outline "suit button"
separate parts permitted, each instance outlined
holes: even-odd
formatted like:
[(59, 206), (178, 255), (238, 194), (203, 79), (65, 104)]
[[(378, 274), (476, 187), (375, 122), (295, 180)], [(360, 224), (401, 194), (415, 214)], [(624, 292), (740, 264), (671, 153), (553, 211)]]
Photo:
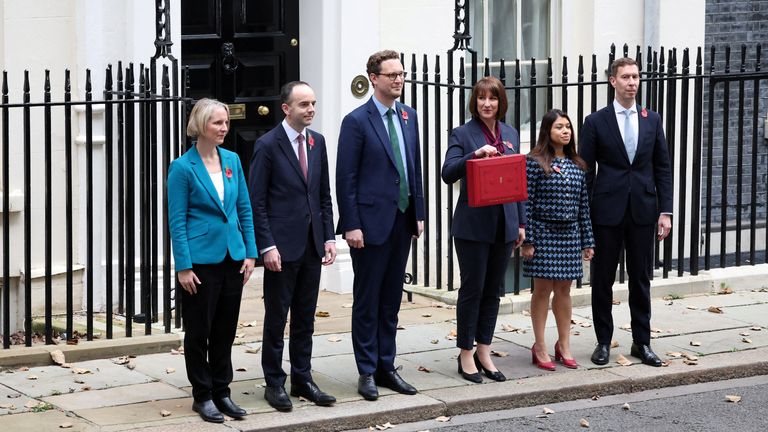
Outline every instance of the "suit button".
[(395, 184), (399, 185), (400, 184), (400, 180), (398, 179), (396, 179), (395, 182)]

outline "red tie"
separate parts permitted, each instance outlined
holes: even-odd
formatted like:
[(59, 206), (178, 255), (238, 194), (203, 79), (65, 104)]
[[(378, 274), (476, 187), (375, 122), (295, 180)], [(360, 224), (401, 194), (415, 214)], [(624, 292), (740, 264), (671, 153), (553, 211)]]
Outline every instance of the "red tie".
[(298, 146), (298, 154), (299, 164), (302, 172), (304, 176), (305, 180), (307, 180), (307, 176), (308, 170), (307, 163), (306, 150), (304, 145), (304, 141), (305, 137), (301, 134), (297, 136)]

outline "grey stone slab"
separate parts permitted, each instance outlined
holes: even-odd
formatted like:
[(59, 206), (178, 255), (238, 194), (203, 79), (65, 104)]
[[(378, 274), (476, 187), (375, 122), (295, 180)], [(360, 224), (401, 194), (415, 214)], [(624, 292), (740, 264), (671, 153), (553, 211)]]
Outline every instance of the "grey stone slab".
[[(3, 376), (3, 384), (34, 397), (38, 397), (82, 391), (86, 389), (94, 390), (150, 382), (155, 380), (142, 373), (128, 369), (122, 365), (118, 365), (109, 360), (95, 360), (77, 363), (73, 363), (71, 368), (65, 368), (57, 366), (34, 367), (24, 372), (17, 371)], [(77, 374), (73, 372), (75, 368), (88, 369), (92, 373), (82, 374)], [(36, 380), (28, 379), (32, 376), (37, 376)], [(76, 384), (75, 379), (83, 382)]]
[(688, 306), (688, 305), (695, 306), (706, 309), (710, 305), (719, 306), (732, 306), (768, 303), (768, 293), (764, 292), (736, 291), (731, 294), (724, 295), (716, 294), (707, 294), (703, 295), (686, 297), (678, 300), (674, 300), (675, 303), (679, 303)]
[[(461, 378), (457, 373), (456, 355), (458, 354), (458, 349), (446, 349), (413, 353), (397, 356), (396, 365), (400, 368), (398, 372), (403, 379), (415, 387), (420, 391), (424, 391), (437, 388), (456, 387), (472, 384)], [(419, 367), (424, 367), (431, 372), (419, 371)]]
[[(28, 409), (24, 406), (30, 398), (15, 390), (0, 384), (0, 416), (7, 414), (16, 414), (28, 411)], [(0, 379), (6, 375), (4, 374), (0, 374)]]
[[(73, 416), (69, 416), (62, 412), (56, 409), (38, 413), (33, 413), (29, 412), (15, 415), (3, 416), (0, 422), (0, 427), (3, 431), (26, 432), (55, 431), (60, 430), (64, 431), (83, 432), (99, 431), (99, 428), (82, 419)], [(59, 426), (66, 423), (73, 425), (69, 428), (63, 429)]]
[[(183, 355), (173, 355), (169, 353), (162, 353), (135, 357), (134, 361), (136, 366), (134, 370), (141, 373), (179, 388), (190, 385), (186, 372), (186, 367)], [(167, 372), (168, 368), (172, 368), (175, 372), (171, 373)]]
[(653, 314), (651, 325), (663, 331), (659, 336), (666, 337), (674, 335), (713, 331), (743, 326), (744, 322), (738, 319), (739, 313), (732, 313), (732, 309), (742, 309), (741, 307), (737, 308), (722, 308), (724, 314), (718, 314), (706, 311), (706, 307), (700, 309), (692, 310), (681, 305), (679, 306), (662, 306), (654, 308), (652, 312)]
[(764, 329), (768, 329), (768, 304), (755, 304), (751, 305), (732, 307), (728, 307), (724, 309), (725, 314), (733, 319), (749, 325), (757, 325), (763, 327)]
[(331, 356), (316, 358), (312, 358), (312, 368), (313, 374), (318, 373), (331, 377), (341, 382), (356, 389), (359, 375), (357, 369), (356, 363), (353, 354), (345, 354), (341, 355)]
[(123, 405), (157, 400), (188, 397), (187, 393), (173, 386), (160, 382), (123, 386), (100, 390), (78, 392), (42, 398), (42, 400), (68, 411)]
[[(349, 354), (353, 353), (351, 333), (335, 333), (319, 335), (315, 335), (313, 338), (313, 347), (312, 354), (313, 358)], [(289, 340), (286, 337), (283, 358), (288, 359)], [(338, 339), (337, 343), (330, 340), (335, 340)]]
[[(448, 348), (455, 347), (456, 341), (445, 338), (456, 328), (456, 324), (451, 322), (440, 322), (431, 324), (407, 325), (404, 329), (398, 330), (396, 343), (398, 354), (402, 354), (443, 349)], [(434, 345), (432, 341), (438, 341)]]
[[(191, 409), (192, 401), (191, 396), (186, 398), (168, 399), (118, 406), (85, 409), (73, 411), (80, 417), (100, 426), (130, 426), (134, 428), (169, 423), (181, 417), (193, 417), (202, 422), (198, 415)], [(169, 411), (170, 415), (164, 417), (160, 414), (164, 410)]]
[[(748, 350), (768, 346), (768, 331), (751, 331), (748, 326), (737, 329), (731, 329), (694, 334), (665, 338), (665, 342), (669, 345), (672, 350), (677, 351), (685, 350), (700, 355)], [(739, 334), (748, 331), (749, 335), (745, 337), (752, 341), (750, 343), (741, 342), (744, 337)], [(702, 344), (699, 346), (691, 346), (690, 341), (696, 341)]]

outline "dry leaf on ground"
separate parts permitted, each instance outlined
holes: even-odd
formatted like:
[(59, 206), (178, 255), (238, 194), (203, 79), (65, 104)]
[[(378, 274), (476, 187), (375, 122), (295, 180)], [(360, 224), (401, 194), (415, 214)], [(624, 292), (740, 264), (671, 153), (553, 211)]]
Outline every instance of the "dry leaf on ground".
[(90, 386), (86, 386), (88, 385), (81, 387), (80, 391), (89, 391), (93, 388)]
[(72, 372), (76, 374), (88, 374), (92, 373), (90, 369), (84, 368), (71, 368)]
[(38, 377), (35, 375), (28, 375), (27, 378), (29, 380), (38, 380)]
[(330, 313), (327, 311), (317, 311), (315, 315), (317, 317), (325, 318), (326, 317), (330, 317)]
[(42, 402), (34, 400), (30, 400), (26, 402), (24, 406), (29, 409), (32, 409), (37, 407), (45, 403), (43, 402)]
[(8, 403), (3, 403), (5, 404), (0, 404), (0, 409), (13, 410), (17, 409), (16, 408), (14, 404)]
[(585, 428), (589, 428), (590, 426), (589, 422), (585, 419), (584, 418), (580, 419), (580, 426)]
[(50, 353), (51, 358), (53, 362), (59, 365), (66, 363), (64, 353), (60, 350), (55, 350)]
[(620, 354), (617, 358), (616, 363), (617, 363), (622, 366), (628, 366), (633, 364), (633, 362), (622, 355)]
[(136, 368), (136, 364), (134, 359), (132, 359), (125, 365), (129, 370), (133, 370)]
[(247, 368), (245, 367), (239, 367), (235, 369), (236, 371), (241, 372), (247, 372)]
[(556, 412), (550, 408), (546, 407), (543, 407), (543, 413), (549, 415), (549, 414), (553, 414)]
[(59, 425), (59, 428), (64, 429), (72, 428), (73, 427), (73, 423), (69, 422), (64, 422)]
[(721, 308), (721, 307), (714, 306), (710, 306), (707, 310), (709, 312), (718, 314), (722, 314), (723, 312)]
[(574, 331), (571, 331), (571, 335), (575, 336), (579, 336), (580, 335), (580, 331), (576, 330), (572, 330)]
[(238, 333), (237, 335), (236, 333), (236, 338), (241, 339), (239, 338), (243, 338), (247, 335), (244, 333)]
[(184, 354), (184, 350), (183, 346), (181, 346), (177, 349), (171, 349), (171, 354), (174, 355), (182, 355)]
[(427, 373), (431, 373), (431, 370), (428, 368), (423, 366), (419, 366), (418, 368), (418, 372), (419, 371)]
[(624, 324), (619, 327), (619, 328), (623, 330), (627, 330), (627, 331), (631, 330), (631, 324)]
[(252, 354), (256, 354), (260, 352), (261, 348), (259, 345), (258, 347), (252, 348), (247, 348), (245, 351), (245, 353)]
[(694, 365), (698, 365), (698, 361), (695, 360), (685, 359), (683, 361), (684, 364), (693, 366)]
[(718, 294), (723, 295), (732, 294), (733, 292), (733, 290), (729, 287), (726, 286), (726, 287), (721, 288), (718, 292)]
[(451, 340), (456, 340), (457, 336), (457, 331), (456, 329), (452, 329), (446, 337), (446, 339)]
[(726, 395), (725, 398), (726, 401), (734, 403), (737, 403), (741, 401), (742, 397), (737, 395)]
[(122, 365), (126, 364), (131, 360), (127, 357), (129, 356), (123, 356), (119, 357), (111, 359), (112, 362), (118, 365)]
[(741, 340), (742, 342), (750, 344), (752, 343), (751, 339), (744, 337)]
[(168, 374), (174, 373), (176, 372), (175, 368), (169, 367), (165, 369), (165, 373)]
[(450, 421), (452, 417), (448, 416), (440, 416), (434, 419), (434, 420), (438, 422), (446, 422)]
[(341, 305), (342, 308), (351, 308), (353, 307), (353, 303), (346, 303)]
[(696, 310), (699, 308), (696, 306), (692, 305), (688, 305), (686, 308), (690, 310)]
[(762, 331), (762, 328), (758, 326), (754, 326), (750, 328), (750, 330), (755, 331)]
[(661, 333), (665, 332), (661, 329), (657, 328), (654, 327), (653, 329), (652, 327), (650, 331), (653, 333)]
[(243, 327), (256, 327), (257, 325), (257, 321), (255, 320), (248, 323), (244, 323), (240, 325)]
[(506, 357), (509, 355), (508, 352), (502, 351), (491, 351), (491, 355), (498, 357)]
[(583, 328), (588, 328), (592, 326), (592, 324), (588, 322), (583, 322), (579, 325)]
[(164, 409), (160, 411), (160, 415), (163, 417), (167, 417), (171, 415), (172, 413), (169, 411)]
[(620, 305), (621, 303), (621, 301), (617, 299), (613, 299), (612, 302), (613, 305)]
[(675, 358), (679, 358), (683, 356), (683, 353), (679, 352), (666, 352), (666, 354), (668, 357)]
[(330, 342), (335, 342), (333, 343), (340, 342), (342, 339), (338, 336), (331, 336), (326, 339)]
[(432, 317), (432, 315), (428, 313), (425, 313), (420, 316), (427, 318), (430, 317)]
[(388, 422), (381, 425), (377, 425), (375, 426), (376, 430), (385, 430), (394, 428), (395, 426), (393, 425), (389, 422)]
[(406, 328), (405, 326), (398, 324), (396, 328), (396, 330), (405, 330)]
[(687, 359), (691, 361), (698, 361), (698, 356), (687, 353), (683, 354), (683, 356)]
[(630, 410), (630, 406), (629, 403), (624, 403), (624, 405), (622, 407), (623, 410)]
[(750, 333), (745, 331), (738, 334), (741, 336), (750, 336)]
[(619, 346), (619, 342), (616, 340), (612, 340), (610, 346), (612, 348), (620, 347)]
[(76, 378), (75, 380), (74, 378), (74, 383), (79, 384), (85, 384), (85, 381), (84, 380), (80, 378)]
[(23, 366), (25, 367), (21, 367), (16, 370), (22, 372), (29, 371), (29, 367)]
[(701, 346), (701, 342), (699, 341), (690, 341), (690, 345), (693, 346)]
[(430, 343), (433, 344), (438, 344), (439, 342), (439, 340), (437, 339), (434, 339), (430, 340)]
[(521, 312), (523, 316), (530, 316), (530, 311), (528, 310), (524, 310)]
[(595, 401), (601, 398), (600, 397), (599, 395), (593, 395), (591, 398), (591, 400)]

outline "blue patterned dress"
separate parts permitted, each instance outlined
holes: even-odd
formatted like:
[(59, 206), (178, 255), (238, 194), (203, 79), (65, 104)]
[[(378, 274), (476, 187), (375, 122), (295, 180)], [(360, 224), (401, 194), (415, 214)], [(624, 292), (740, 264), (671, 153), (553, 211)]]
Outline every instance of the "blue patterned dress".
[(523, 261), (523, 274), (527, 277), (532, 277), (555, 280), (572, 280), (583, 277), (582, 262), (582, 249), (594, 247), (594, 241), (590, 216), (585, 174), (574, 162), (567, 158), (554, 158), (552, 162), (553, 171), (547, 176), (536, 160), (528, 156), (526, 162), (528, 200), (526, 210), (527, 219), (525, 243), (534, 245), (533, 259)]

